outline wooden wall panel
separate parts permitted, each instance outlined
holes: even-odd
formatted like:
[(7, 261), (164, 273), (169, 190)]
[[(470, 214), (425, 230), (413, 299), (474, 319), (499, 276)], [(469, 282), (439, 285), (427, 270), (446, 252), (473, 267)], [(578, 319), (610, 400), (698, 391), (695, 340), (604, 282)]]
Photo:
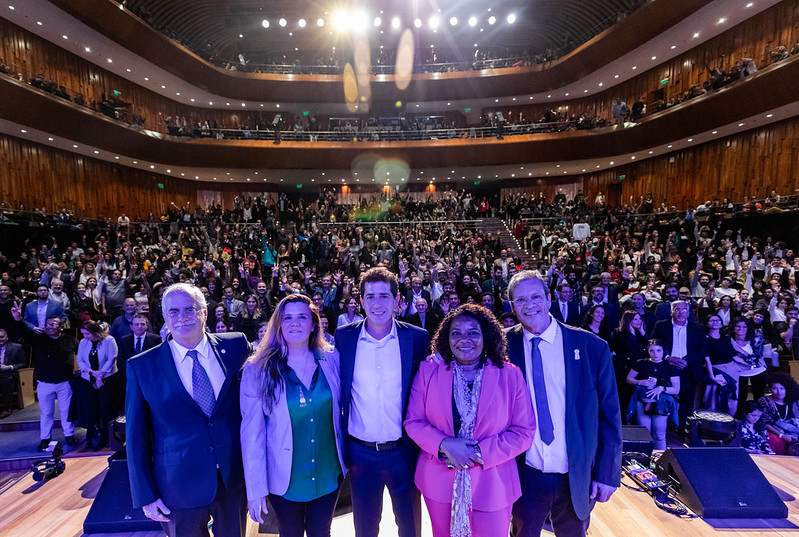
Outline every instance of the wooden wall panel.
[[(543, 179), (522, 179), (513, 181), (513, 187), (502, 187), (502, 196), (522, 192), (537, 194), (541, 190), (550, 201), (558, 187), (562, 187), (570, 199), (577, 190), (582, 189), (588, 200), (594, 200), (598, 193), (619, 192), (617, 199), (608, 198), (608, 204), (615, 206), (637, 200), (651, 192), (658, 205), (662, 202), (681, 210), (715, 198), (739, 201), (745, 196), (763, 199), (773, 188), (782, 195), (799, 194), (799, 117), (680, 151), (595, 173), (576, 176), (567, 181)], [(623, 182), (618, 179), (621, 175), (627, 176)]]
[[(170, 202), (181, 204), (196, 202), (196, 184), (187, 181), (115, 165), (75, 154), (31, 143), (0, 134), (0, 162), (5, 163), (0, 168), (0, 199), (15, 208), (22, 204), (27, 210), (44, 206), (49, 213), (66, 208), (81, 217), (105, 217), (116, 218), (121, 211), (132, 217), (163, 213)], [(164, 185), (164, 189), (158, 188), (159, 183)]]
[[(655, 67), (624, 83), (589, 97), (561, 102), (556, 99), (563, 96), (553, 91), (553, 101), (544, 103), (502, 108), (503, 113), (509, 121), (516, 121), (521, 113), (525, 120), (537, 121), (548, 108), (566, 107), (568, 114), (596, 116), (608, 119), (612, 117), (610, 108), (614, 98), (622, 98), (631, 107), (633, 102), (640, 97), (644, 96), (649, 115), (655, 111), (651, 92), (663, 89), (667, 100), (688, 90), (691, 86), (705, 82), (708, 78), (707, 67), (720, 67), (726, 70), (742, 58), (752, 57), (760, 67), (770, 61), (770, 52), (782, 44), (790, 50), (799, 40), (799, 0), (785, 0), (708, 41), (664, 63), (660, 63)], [(497, 108), (485, 108), (482, 113), (494, 112)], [(667, 77), (670, 81), (664, 86), (659, 82)]]
[(103, 94), (111, 95), (114, 90), (121, 91), (120, 99), (132, 105), (132, 114), (139, 114), (145, 118), (145, 128), (160, 132), (166, 132), (163, 119), (167, 117), (186, 117), (189, 125), (208, 120), (211, 125), (215, 120), (221, 128), (235, 128), (240, 125), (254, 125), (253, 118), (258, 117), (271, 122), (274, 113), (263, 113), (256, 111), (234, 111), (208, 109), (188, 106), (163, 96), (98, 67), (94, 64), (60, 48), (0, 17), (0, 55), (11, 68), (12, 73), (20, 73), (26, 82), (39, 73), (61, 85), (65, 86), (72, 97), (76, 91), (84, 94), (87, 104), (92, 100), (100, 103)]

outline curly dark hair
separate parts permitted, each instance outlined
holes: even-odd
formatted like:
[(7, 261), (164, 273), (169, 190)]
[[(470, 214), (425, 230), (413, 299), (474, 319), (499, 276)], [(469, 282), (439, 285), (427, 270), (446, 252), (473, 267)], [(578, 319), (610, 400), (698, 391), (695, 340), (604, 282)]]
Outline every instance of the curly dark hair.
[(789, 404), (799, 400), (799, 385), (790, 374), (782, 371), (775, 371), (767, 375), (766, 384), (770, 391), (772, 383), (781, 383), (786, 390), (785, 401)]
[(449, 334), (452, 323), (457, 317), (464, 316), (472, 318), (479, 323), (483, 337), (483, 353), (481, 357), (481, 364), (489, 360), (498, 368), (503, 368), (504, 363), (508, 361), (507, 348), (507, 340), (501, 326), (494, 315), (483, 306), (475, 304), (464, 304), (449, 312), (444, 319), (434, 337), (432, 346), (434, 352), (438, 352), (448, 367), (455, 358), (449, 344)]

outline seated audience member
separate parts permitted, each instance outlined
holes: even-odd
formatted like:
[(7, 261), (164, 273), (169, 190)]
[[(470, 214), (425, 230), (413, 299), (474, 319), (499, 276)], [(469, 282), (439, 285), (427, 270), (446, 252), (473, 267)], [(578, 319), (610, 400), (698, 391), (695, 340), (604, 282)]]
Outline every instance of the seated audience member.
[(0, 419), (7, 417), (11, 414), (12, 410), (13, 395), (19, 381), (17, 371), (26, 365), (27, 359), (22, 345), (9, 341), (8, 334), (5, 329), (0, 329), (0, 403), (1, 407), (0, 415)]
[(637, 361), (631, 368), (626, 379), (628, 384), (636, 386), (628, 410), (628, 418), (635, 414), (638, 423), (644, 426), (651, 432), (655, 442), (655, 449), (666, 449), (666, 429), (670, 417), (676, 418), (678, 404), (676, 398), (680, 391), (680, 376), (676, 369), (664, 360), (664, 347), (662, 341), (654, 339), (649, 341), (647, 347), (648, 359)]
[(748, 453), (757, 454), (774, 454), (769, 442), (768, 432), (761, 419), (763, 413), (757, 401), (749, 400), (743, 404), (743, 422), (741, 432), (741, 445)]
[(437, 317), (437, 315), (429, 309), (427, 301), (423, 298), (419, 297), (416, 302), (416, 312), (406, 318), (406, 322), (419, 327), (425, 329), (431, 337), (435, 335), (441, 322), (441, 319)]
[(360, 305), (355, 298), (348, 298), (346, 302), (345, 312), (340, 314), (337, 320), (337, 328), (339, 328), (364, 319), (360, 312)]
[(767, 382), (768, 394), (759, 399), (758, 403), (763, 412), (762, 421), (769, 434), (769, 444), (776, 455), (799, 455), (799, 429), (796, 424), (799, 417), (799, 386), (790, 375), (780, 372), (776, 372), (771, 374)]
[(261, 309), (258, 298), (255, 294), (250, 294), (244, 301), (244, 307), (238, 317), (234, 321), (233, 326), (236, 331), (244, 333), (248, 341), (253, 341), (257, 339), (259, 326), (267, 321), (266, 312)]
[(584, 321), (580, 327), (593, 333), (609, 344), (611, 343), (612, 336), (608, 321), (606, 317), (605, 306), (598, 304), (594, 304), (589, 307), (584, 319)]

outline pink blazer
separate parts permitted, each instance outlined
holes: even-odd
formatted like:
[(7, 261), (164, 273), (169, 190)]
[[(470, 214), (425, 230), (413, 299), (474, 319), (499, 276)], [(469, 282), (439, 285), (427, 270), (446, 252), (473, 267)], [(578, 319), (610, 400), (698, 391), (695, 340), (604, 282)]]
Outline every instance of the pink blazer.
[[(501, 369), (487, 363), (483, 376), (474, 435), (481, 449), (484, 465), (470, 468), (473, 510), (494, 511), (508, 507), (522, 495), (515, 457), (528, 449), (533, 442), (535, 423), (530, 394), (520, 370), (509, 362)], [(456, 470), (447, 468), (446, 463), (438, 459), (438, 448), (443, 439), (455, 436), (452, 409), (454, 370), (447, 370), (446, 364), (429, 360), (421, 364), (413, 383), (404, 427), (408, 434), (421, 448), (415, 475), (415, 484), (423, 495), (433, 500), (444, 503), (451, 503)]]

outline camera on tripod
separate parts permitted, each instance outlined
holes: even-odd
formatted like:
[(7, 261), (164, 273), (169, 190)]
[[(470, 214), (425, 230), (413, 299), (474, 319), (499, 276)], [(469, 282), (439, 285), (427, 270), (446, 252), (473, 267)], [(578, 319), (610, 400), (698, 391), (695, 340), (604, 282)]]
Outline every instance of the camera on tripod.
[(63, 453), (63, 449), (62, 444), (58, 441), (52, 441), (44, 451), (51, 452), (52, 456), (50, 459), (44, 459), (34, 462), (32, 466), (33, 479), (38, 482), (48, 480), (58, 476), (65, 471), (65, 463), (62, 459)]

